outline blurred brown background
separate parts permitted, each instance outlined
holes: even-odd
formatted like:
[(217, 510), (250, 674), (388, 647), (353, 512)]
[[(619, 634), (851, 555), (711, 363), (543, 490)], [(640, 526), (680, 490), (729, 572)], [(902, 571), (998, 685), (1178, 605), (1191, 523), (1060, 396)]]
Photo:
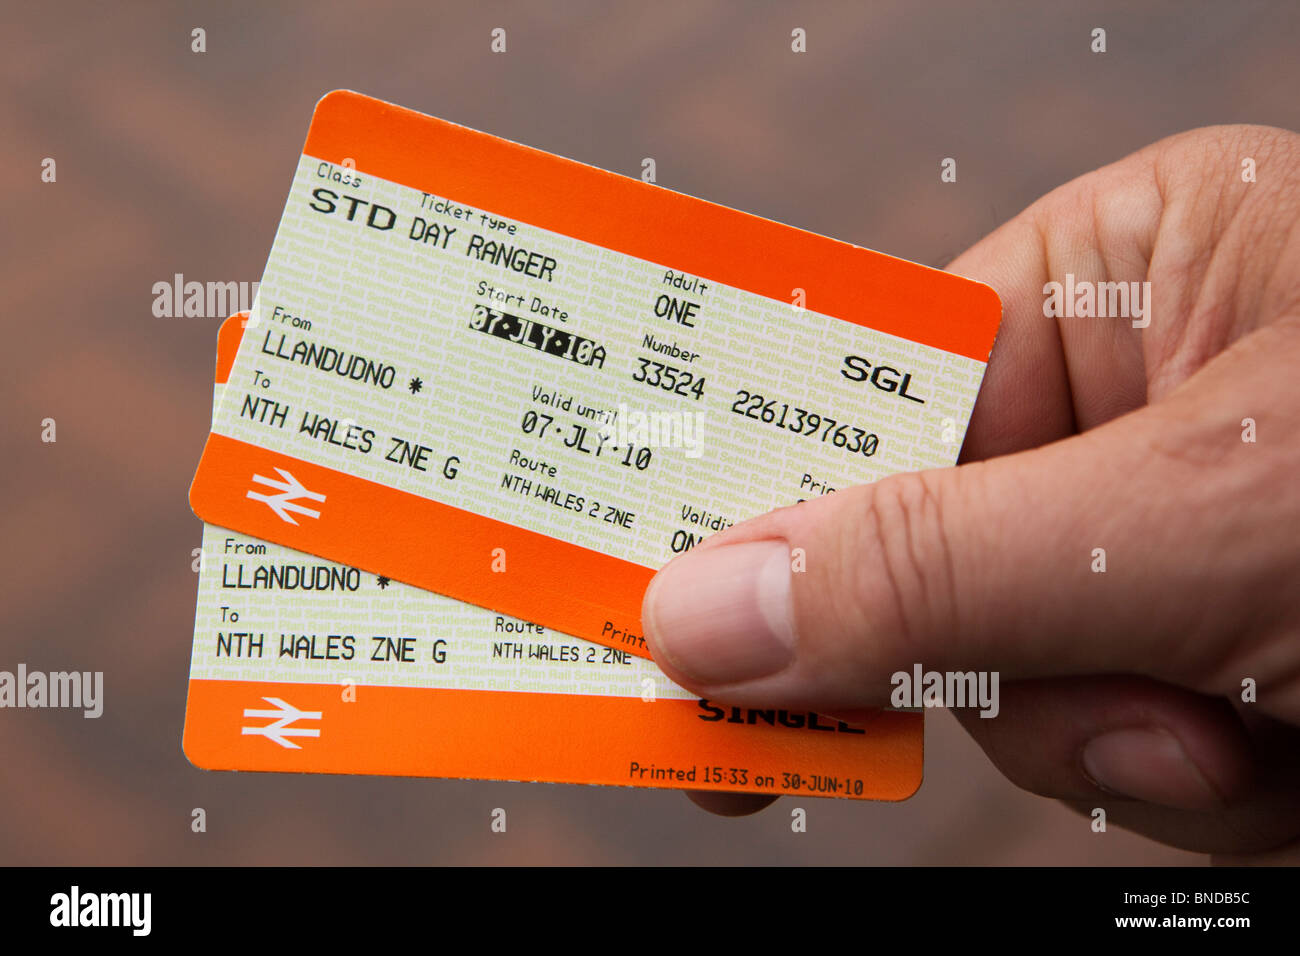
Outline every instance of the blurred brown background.
[[(790, 833), (791, 798), (750, 819), (712, 819), (674, 792), (392, 779), (201, 773), (180, 752), (196, 582), (189, 563), (201, 533), (185, 496), (208, 427), (216, 318), (154, 318), (152, 285), (178, 273), (197, 281), (258, 281), (315, 101), (329, 89), (347, 87), (630, 176), (652, 155), (661, 185), (901, 256), (940, 265), (1051, 187), (1172, 132), (1218, 122), (1252, 122), (1300, 128), (1300, 8), (1294, 3), (1002, 3), (931, 4), (541, 3), (516, 4), (36, 4), (7, 9), (0, 41), (0, 146), (4, 175), (0, 275), (5, 293), (0, 476), (0, 668), (104, 670), (106, 711), (99, 721), (68, 711), (0, 710), (0, 863), (213, 863), (1187, 863), (1201, 860), (1117, 831), (1094, 835), (1083, 818), (1008, 785), (944, 712), (929, 720), (926, 785), (904, 805), (859, 805), (807, 799), (808, 833)], [(958, 184), (940, 184), (939, 161), (958, 158)], [(506, 807), (510, 832), (491, 834), (488, 814)], [(490, 54), (489, 32), (507, 29), (508, 53)], [(1108, 53), (1089, 52), (1090, 30), (1107, 29)], [(807, 30), (807, 54), (790, 53), (792, 28)], [(57, 419), (58, 443), (41, 443), (40, 421)], [(207, 833), (190, 832), (193, 807), (208, 811)], [(57, 160), (57, 184), (39, 181), (44, 157)], [(191, 53), (192, 28), (207, 30), (207, 53)]]

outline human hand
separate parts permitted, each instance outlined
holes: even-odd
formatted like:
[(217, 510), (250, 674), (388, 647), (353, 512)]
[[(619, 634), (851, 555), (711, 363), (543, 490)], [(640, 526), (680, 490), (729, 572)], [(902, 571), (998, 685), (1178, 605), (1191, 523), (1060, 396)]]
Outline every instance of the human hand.
[[(889, 703), (891, 673), (913, 669), (1000, 672), (1000, 714), (984, 720), (974, 710), (953, 711), (999, 769), (1019, 786), (1084, 809), (1104, 805), (1110, 820), (1176, 846), (1228, 855), (1275, 850), (1300, 836), (1300, 248), (1300, 135), (1262, 127), (1216, 127), (1174, 136), (1055, 190), (954, 261), (948, 270), (991, 284), (1003, 298), (1004, 317), (958, 468), (899, 475), (772, 512), (712, 536), (662, 569), (646, 592), (642, 624), (656, 660), (672, 679), (702, 695), (736, 704), (805, 708), (840, 717)], [(1046, 318), (1044, 285), (1077, 280), (1150, 282), (1149, 326), (1139, 329), (1127, 318)], [(697, 799), (722, 813), (754, 808), (768, 800), (712, 794)], [(805, 551), (806, 572), (790, 573), (790, 550)], [(1106, 573), (1093, 572), (1095, 548), (1106, 549)], [(1242, 181), (1245, 158), (1253, 158), (1258, 182)], [(1256, 702), (1241, 701), (1246, 678), (1256, 682)], [(1242, 440), (1247, 418), (1254, 420), (1256, 442)]]

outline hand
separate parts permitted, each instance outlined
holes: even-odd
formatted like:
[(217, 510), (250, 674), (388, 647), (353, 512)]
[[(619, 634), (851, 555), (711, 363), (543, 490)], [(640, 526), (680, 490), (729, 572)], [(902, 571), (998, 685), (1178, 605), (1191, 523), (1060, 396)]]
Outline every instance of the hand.
[[(739, 704), (812, 709), (835, 717), (888, 703), (894, 671), (999, 671), (1000, 714), (989, 720), (970, 710), (954, 712), (1000, 770), (1019, 786), (1082, 808), (1106, 807), (1109, 820), (1185, 848), (1230, 855), (1272, 850), (1300, 837), (1300, 229), (1300, 135), (1263, 127), (1218, 127), (1177, 135), (1055, 190), (954, 261), (949, 270), (991, 284), (1003, 299), (1004, 317), (958, 468), (899, 475), (772, 512), (709, 538), (659, 571), (645, 597), (643, 621), (655, 658), (672, 679), (704, 696)], [(1138, 329), (1129, 318), (1046, 318), (1044, 285), (1079, 280), (1150, 282), (1149, 326)], [(710, 794), (699, 799), (730, 811), (758, 804)], [(790, 573), (790, 550), (806, 553), (806, 572)], [(1257, 182), (1243, 182), (1243, 159), (1254, 159)], [(1246, 678), (1255, 681), (1256, 702), (1241, 700)], [(1106, 572), (1094, 572), (1096, 548), (1105, 549)], [(1254, 420), (1255, 442), (1243, 441), (1245, 418)]]

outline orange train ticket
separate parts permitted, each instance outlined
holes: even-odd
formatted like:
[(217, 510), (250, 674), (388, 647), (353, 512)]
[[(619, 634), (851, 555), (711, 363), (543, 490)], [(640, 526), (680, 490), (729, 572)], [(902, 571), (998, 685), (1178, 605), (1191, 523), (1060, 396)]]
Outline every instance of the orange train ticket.
[(778, 506), (898, 472), (954, 464), (1000, 320), (1000, 301), (986, 285), (616, 175), (351, 92), (333, 92), (318, 103), (255, 304), (190, 493), (194, 510), (206, 522), (646, 657), (640, 619), (641, 596), (655, 569), (705, 536)]

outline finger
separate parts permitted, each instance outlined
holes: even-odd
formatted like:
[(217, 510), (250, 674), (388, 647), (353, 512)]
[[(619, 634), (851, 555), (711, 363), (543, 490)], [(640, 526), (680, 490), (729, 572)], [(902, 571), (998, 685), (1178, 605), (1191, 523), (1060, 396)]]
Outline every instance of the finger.
[(1296, 808), (1300, 801), (1300, 780), (1293, 767), (1274, 766), (1261, 773), (1260, 782), (1247, 798), (1228, 808), (1210, 812), (1167, 808), (1137, 801), (1109, 800), (1064, 801), (1084, 816), (1091, 816), (1099, 806), (1106, 811), (1106, 826), (1118, 826), (1165, 844), (1196, 852), (1232, 856), (1279, 852), (1300, 834)]
[(1125, 676), (1019, 681), (1001, 685), (997, 716), (988, 720), (972, 707), (952, 711), (997, 767), (1013, 784), (1047, 797), (1107, 802), (1114, 796), (1182, 809), (1216, 811), (1240, 801), (1249, 792), (1254, 774), (1253, 747), (1241, 721), (1225, 700), (1201, 695), (1145, 678)]
[(1251, 854), (1270, 850), (1300, 837), (1300, 738), (1298, 729), (1256, 716), (1246, 720), (1225, 702), (1141, 678), (1101, 677), (1097, 678), (1023, 682), (1003, 687), (999, 718), (986, 720), (969, 710), (954, 712), (995, 764), (1013, 782), (1033, 792), (1060, 799), (1095, 823), (1100, 808), (1106, 826), (1119, 826), (1183, 849), (1206, 853)]
[(778, 799), (774, 796), (722, 792), (718, 791), (686, 791), (687, 797), (698, 806), (709, 812), (720, 816), (733, 817), (749, 815), (761, 811)]
[(1147, 149), (1077, 179), (1049, 193), (950, 263), (946, 270), (992, 285), (1003, 301), (1003, 318), (962, 450), (962, 461), (975, 461), (1043, 445), (1105, 422), (1146, 402), (1141, 333), (1129, 321), (1059, 320), (1044, 315), (1044, 285), (1071, 275), (1084, 282), (1145, 281), (1163, 201), (1153, 173), (1157, 151)]
[[(1003, 680), (1105, 673), (1143, 673), (1205, 693), (1227, 695), (1247, 676), (1279, 682), (1260, 706), (1300, 721), (1300, 665), (1293, 636), (1297, 599), (1290, 584), (1300, 572), (1300, 557), (1280, 528), (1300, 526), (1300, 488), (1283, 476), (1300, 465), (1298, 449), (1283, 440), (1241, 452), (1238, 407), (1254, 407), (1281, 436), (1300, 426), (1288, 396), (1292, 368), (1300, 362), (1300, 335), (1286, 322), (1256, 332), (1214, 360), (1163, 402), (1044, 448), (957, 468), (899, 475), (781, 509), (712, 536), (659, 571), (644, 596), (643, 623), (655, 658), (672, 679), (703, 695), (736, 703), (809, 708), (830, 713), (888, 703), (892, 676), (922, 664), (927, 670), (999, 672)], [(1231, 520), (1220, 520), (1226, 502), (1231, 504)]]
[[(974, 461), (1035, 447), (1096, 426), (1162, 397), (1220, 350), (1294, 306), (1296, 290), (1294, 204), (1300, 170), (1300, 138), (1286, 131), (1257, 127), (1223, 127), (1176, 135), (1055, 189), (951, 263), (948, 270), (992, 285), (1003, 299), (1003, 320), (962, 450), (962, 461)], [(1117, 283), (1144, 290), (1122, 317), (1052, 316), (1046, 306), (1047, 283), (1072, 280), (1077, 287), (1105, 288)], [(1262, 157), (1276, 173), (1260, 188), (1244, 188), (1238, 175), (1241, 156)]]
[(1212, 865), (1229, 866), (1300, 866), (1300, 839), (1287, 844), (1258, 854), (1222, 853), (1213, 854)]

